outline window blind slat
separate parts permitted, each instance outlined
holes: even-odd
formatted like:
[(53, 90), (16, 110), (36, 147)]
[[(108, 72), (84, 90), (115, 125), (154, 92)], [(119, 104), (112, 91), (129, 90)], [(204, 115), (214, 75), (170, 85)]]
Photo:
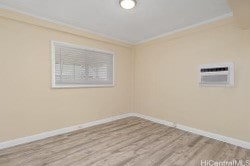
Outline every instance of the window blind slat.
[(55, 55), (54, 53), (55, 59), (55, 85), (81, 85), (85, 86), (89, 85), (93, 86), (94, 85), (113, 85), (113, 54), (109, 53), (90, 50), (74, 47), (68, 46), (64, 44), (59, 44), (55, 43), (54, 45)]

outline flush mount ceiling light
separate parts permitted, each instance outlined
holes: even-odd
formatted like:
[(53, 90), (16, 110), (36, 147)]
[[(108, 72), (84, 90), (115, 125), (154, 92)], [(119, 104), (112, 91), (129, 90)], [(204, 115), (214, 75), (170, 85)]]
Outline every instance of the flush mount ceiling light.
[(136, 0), (120, 0), (120, 6), (125, 9), (131, 9), (135, 7), (136, 5)]

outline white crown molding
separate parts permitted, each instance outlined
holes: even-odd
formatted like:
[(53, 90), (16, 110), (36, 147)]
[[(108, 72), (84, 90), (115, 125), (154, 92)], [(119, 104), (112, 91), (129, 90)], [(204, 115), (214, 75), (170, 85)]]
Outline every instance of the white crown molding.
[(177, 33), (180, 32), (191, 29), (196, 28), (200, 26), (215, 22), (220, 20), (228, 18), (233, 16), (233, 13), (231, 12), (226, 14), (225, 14), (221, 16), (216, 17), (211, 19), (200, 22), (192, 25), (177, 29), (163, 34), (150, 38), (146, 39), (136, 43), (132, 43), (135, 45), (143, 44), (154, 40), (169, 36)]
[(174, 127), (178, 129), (196, 134), (207, 137), (224, 142), (244, 148), (249, 149), (250, 149), (250, 142), (248, 142), (233, 138), (224, 136), (222, 135), (216, 134), (198, 129), (192, 128), (184, 125), (178, 124), (164, 120), (155, 118), (150, 116), (143, 115), (138, 113), (126, 113), (128, 114), (124, 114), (107, 118), (78, 125), (60, 129), (46, 132), (39, 134), (21, 138), (16, 139), (4, 142), (0, 142), (0, 149), (3, 149), (23, 144), (28, 143), (39, 140), (58, 135), (70, 132), (89, 127), (102, 124), (113, 121), (129, 117), (137, 117), (141, 118), (157, 123), (167, 126)]
[(50, 19), (32, 14), (27, 12), (24, 12), (20, 10), (4, 5), (0, 3), (0, 8), (5, 9), (18, 13), (23, 14), (29, 16), (52, 23), (60, 25), (74, 29), (87, 33), (89, 33), (95, 35), (111, 40), (119, 42), (130, 45), (137, 45), (145, 43), (164, 37), (180, 32), (190, 29), (198, 27), (202, 25), (204, 25), (233, 16), (233, 14), (232, 12), (210, 19), (204, 21), (188, 26), (171, 31), (154, 37), (150, 38), (137, 42), (130, 42), (123, 40), (117, 38), (111, 37), (102, 33), (95, 32), (91, 30), (75, 26), (52, 19)]
[(111, 37), (102, 33), (95, 32), (86, 28), (83, 28), (75, 26), (70, 24), (64, 23), (60, 21), (39, 16), (26, 12), (10, 7), (0, 3), (0, 9), (4, 9), (21, 14), (35, 18), (41, 20), (45, 21), (59, 25), (63, 26), (77, 30), (94, 35), (111, 40), (119, 42), (130, 45), (132, 45), (135, 43), (128, 42), (117, 38)]

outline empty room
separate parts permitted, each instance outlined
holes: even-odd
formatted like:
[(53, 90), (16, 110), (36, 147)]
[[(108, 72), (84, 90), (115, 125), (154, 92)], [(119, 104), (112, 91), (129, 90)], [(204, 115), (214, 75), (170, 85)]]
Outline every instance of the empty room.
[(0, 0), (0, 130), (0, 166), (250, 166), (250, 0), (74, 0)]

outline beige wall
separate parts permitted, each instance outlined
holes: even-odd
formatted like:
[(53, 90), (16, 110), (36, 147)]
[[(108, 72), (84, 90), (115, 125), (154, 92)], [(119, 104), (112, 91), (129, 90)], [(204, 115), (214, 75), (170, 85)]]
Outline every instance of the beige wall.
[[(67, 31), (66, 28), (56, 30), (57, 27), (41, 21), (33, 20), (28, 17), (19, 22), (20, 15), (16, 15), (12, 13), (1, 10), (0, 23), (0, 74), (1, 78), (0, 89), (0, 142), (30, 135), (83, 123), (128, 112), (132, 112), (133, 74), (133, 58), (131, 46), (121, 43), (94, 36), (82, 34), (78, 31)], [(51, 65), (50, 40), (56, 40), (96, 48), (112, 51), (115, 53), (115, 87), (111, 88), (92, 88), (70, 89), (51, 89)], [(22, 22), (26, 20), (29, 24)], [(7, 18), (11, 15), (11, 19)], [(37, 23), (40, 23), (43, 27)]]
[[(137, 112), (173, 122), (243, 140), (250, 141), (250, 120), (250, 78), (249, 74), (250, 68), (250, 30), (244, 30), (231, 18), (182, 32), (139, 45), (133, 46), (70, 28), (39, 20), (26, 16), (3, 10), (0, 10), (0, 73), (1, 77), (0, 96), (0, 142), (74, 125), (128, 112)], [(116, 86), (112, 88), (51, 89), (51, 67), (50, 40), (55, 40), (107, 50), (115, 52)], [(198, 83), (198, 66), (203, 63), (233, 61), (236, 68), (236, 84), (234, 88), (199, 88)]]
[(236, 17), (237, 21), (241, 26), (244, 29), (249, 29), (250, 27), (250, 1), (248, 0), (228, 0), (228, 4), (229, 4), (232, 10), (235, 17)]
[[(238, 25), (234, 23), (234, 19), (227, 19), (212, 24), (163, 38), (137, 46), (136, 48), (135, 69), (135, 110), (140, 113), (163, 119), (207, 131), (247, 141), (250, 141), (250, 83), (250, 30), (242, 30)], [(198, 65), (203, 64), (217, 62), (227, 62), (234, 61), (236, 70), (236, 84), (234, 88), (201, 88), (198, 84)]]

